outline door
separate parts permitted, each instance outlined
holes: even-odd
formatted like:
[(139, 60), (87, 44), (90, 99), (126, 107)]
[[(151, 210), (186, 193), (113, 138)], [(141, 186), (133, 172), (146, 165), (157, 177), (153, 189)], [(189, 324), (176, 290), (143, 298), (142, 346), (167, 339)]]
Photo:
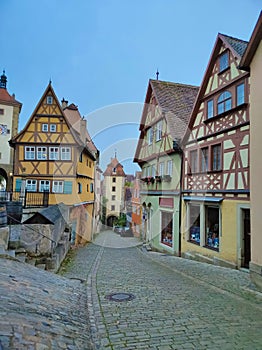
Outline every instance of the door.
[(250, 224), (250, 209), (242, 209), (243, 211), (243, 244), (244, 244), (243, 248), (244, 252), (243, 263), (243, 267), (248, 268), (249, 268), (249, 263), (251, 259), (251, 243)]

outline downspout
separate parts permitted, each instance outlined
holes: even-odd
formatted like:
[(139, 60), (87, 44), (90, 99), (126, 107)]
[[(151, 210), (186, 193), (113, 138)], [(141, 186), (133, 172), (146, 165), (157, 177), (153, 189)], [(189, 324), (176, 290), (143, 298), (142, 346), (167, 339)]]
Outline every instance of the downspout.
[(180, 162), (181, 160), (180, 167), (180, 179), (179, 198), (179, 241), (178, 252), (178, 256), (181, 257), (181, 238), (182, 240), (181, 227), (182, 217), (181, 217), (182, 199), (182, 193), (183, 175), (183, 152), (180, 146), (179, 147), (179, 142), (178, 140), (174, 140), (173, 143), (173, 148), (180, 156)]

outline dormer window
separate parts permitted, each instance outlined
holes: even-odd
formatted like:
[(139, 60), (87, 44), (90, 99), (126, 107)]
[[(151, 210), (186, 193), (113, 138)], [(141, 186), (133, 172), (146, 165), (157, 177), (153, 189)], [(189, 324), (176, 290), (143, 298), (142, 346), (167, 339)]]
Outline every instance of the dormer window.
[(47, 104), (51, 105), (53, 102), (53, 97), (51, 96), (47, 96), (47, 101), (46, 99), (47, 103)]
[(229, 110), (232, 108), (232, 96), (230, 92), (226, 91), (219, 96), (219, 97), (217, 101), (217, 113), (220, 114)]
[(224, 53), (220, 55), (219, 60), (219, 72), (221, 72), (225, 70), (229, 67), (229, 56), (227, 51), (225, 52)]

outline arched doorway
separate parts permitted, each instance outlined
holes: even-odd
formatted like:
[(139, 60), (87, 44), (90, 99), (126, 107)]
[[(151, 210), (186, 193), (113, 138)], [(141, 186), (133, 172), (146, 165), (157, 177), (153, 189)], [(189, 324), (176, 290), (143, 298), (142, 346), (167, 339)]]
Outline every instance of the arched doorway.
[(107, 226), (112, 227), (113, 227), (114, 223), (114, 221), (118, 218), (116, 216), (112, 215), (110, 216), (108, 216), (107, 221)]

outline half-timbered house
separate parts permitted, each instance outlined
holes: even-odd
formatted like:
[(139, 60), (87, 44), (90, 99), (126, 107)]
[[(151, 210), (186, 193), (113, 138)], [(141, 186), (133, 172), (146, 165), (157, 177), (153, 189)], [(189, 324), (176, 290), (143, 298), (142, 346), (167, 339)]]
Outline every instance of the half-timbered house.
[(149, 82), (140, 124), (140, 136), (136, 150), (134, 161), (138, 163), (142, 170), (142, 174), (141, 179), (143, 184), (140, 192), (142, 207), (142, 236), (143, 240), (149, 243), (154, 249), (167, 251), (178, 255), (180, 250), (180, 184), (181, 162), (181, 155), (179, 143), (186, 129), (196, 96), (198, 91), (198, 87), (175, 83), (156, 80), (149, 80)]
[(97, 151), (86, 130), (86, 122), (80, 115), (75, 105), (61, 106), (53, 89), (50, 82), (26, 125), (24, 129), (9, 142), (14, 149), (14, 190), (32, 194), (26, 196), (27, 204), (31, 199), (32, 205), (36, 205), (36, 199), (44, 192), (50, 206), (61, 202), (71, 207), (72, 241), (77, 243), (91, 239), (93, 206), (94, 202), (94, 173)]
[(241, 58), (247, 46), (247, 42), (226, 35), (218, 34), (199, 92), (190, 120), (188, 130), (183, 141), (184, 155), (183, 180), (183, 229), (182, 252), (185, 256), (234, 267), (241, 266), (247, 267), (250, 259), (250, 222), (249, 185), (249, 110), (248, 106), (249, 92), (249, 74), (238, 67)]

